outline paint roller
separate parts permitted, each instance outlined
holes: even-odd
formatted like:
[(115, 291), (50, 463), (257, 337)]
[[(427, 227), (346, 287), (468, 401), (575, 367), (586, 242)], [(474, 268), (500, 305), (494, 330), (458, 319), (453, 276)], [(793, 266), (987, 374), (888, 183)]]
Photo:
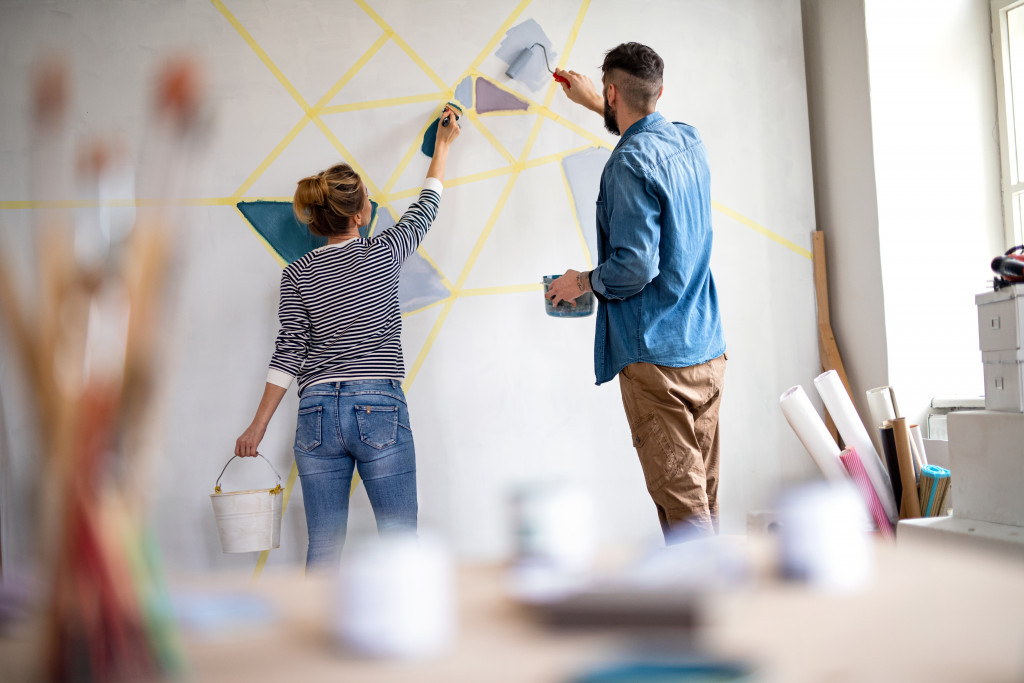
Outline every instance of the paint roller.
[(549, 65), (546, 49), (541, 43), (537, 42), (524, 49), (510, 64), (505, 73), (510, 79), (515, 79), (530, 60), (532, 56), (532, 48), (540, 46), (544, 54), (545, 66), (556, 82), (563, 83), (571, 88), (571, 85), (567, 79), (554, 72)]

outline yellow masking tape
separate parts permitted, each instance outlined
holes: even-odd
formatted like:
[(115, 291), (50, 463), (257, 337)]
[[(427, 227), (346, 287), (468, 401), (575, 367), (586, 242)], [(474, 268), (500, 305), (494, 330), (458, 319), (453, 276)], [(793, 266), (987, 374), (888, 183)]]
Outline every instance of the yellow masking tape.
[(712, 208), (715, 209), (765, 236), (792, 251), (808, 259), (812, 259), (812, 253), (808, 249), (801, 247), (761, 225), (716, 201), (712, 200), (711, 203)]
[(528, 284), (477, 288), (460, 290), (458, 297), (468, 297), (498, 295), (504, 294), (530, 292), (543, 290), (543, 283)]
[[(286, 510), (297, 478), (297, 467), (294, 461), (288, 476), (284, 490), (284, 496), (282, 500), (282, 517)], [(259, 554), (254, 573), (251, 580), (256, 581), (261, 575), (269, 555), (269, 550), (264, 550)]]
[(309, 110), (309, 105), (255, 40), (220, 0), (211, 0), (212, 3), (228, 21), (282, 85), (302, 108), (305, 112)]
[(581, 222), (578, 215), (574, 198), (569, 181), (563, 166), (559, 163), (559, 168), (566, 193), (567, 199), (578, 234), (583, 252), (587, 270), (593, 269), (592, 259), (589, 247), (584, 236)]
[(447, 87), (442, 80), (410, 46), (363, 0), (354, 0), (355, 3), (381, 28), (388, 33), (395, 42), (414, 62), (426, 75), (444, 90)]
[(433, 101), (446, 101), (450, 99), (448, 91), (418, 95), (398, 97), (322, 107), (320, 114), (332, 114), (380, 108)]
[(283, 268), (287, 266), (288, 264), (254, 227), (248, 220), (237, 206), (233, 207), (239, 216), (263, 245), (279, 265)]
[(479, 118), (474, 112), (470, 111), (465, 115), (476, 127), (491, 144), (499, 154), (503, 157), (510, 163), (515, 163), (515, 159), (511, 153), (507, 150)]
[(308, 113), (292, 128), (278, 144), (235, 191), (233, 197), (240, 198), (256, 181), (279, 156), (301, 131), (311, 120)]

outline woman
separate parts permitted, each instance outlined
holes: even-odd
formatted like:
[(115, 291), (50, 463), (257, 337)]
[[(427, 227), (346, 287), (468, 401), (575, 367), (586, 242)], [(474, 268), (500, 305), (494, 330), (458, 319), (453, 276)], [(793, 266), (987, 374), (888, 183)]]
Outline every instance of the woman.
[(294, 451), (303, 494), (309, 537), (306, 568), (336, 566), (345, 537), (351, 481), (355, 468), (363, 481), (380, 531), (416, 531), (418, 511), (413, 436), (401, 382), (404, 376), (398, 287), (402, 263), (416, 250), (437, 214), (449, 147), (461, 131), (454, 113), (446, 107), (441, 119), (450, 118), (449, 126), (438, 125), (434, 154), (420, 195), (394, 227), (370, 238), (360, 238), (358, 229), (369, 222), (372, 209), (365, 183), (344, 163), (299, 181), (293, 204), (296, 217), (315, 234), (327, 237), (328, 243), (288, 265), (282, 274), (279, 311), (280, 327), (264, 393), (253, 422), (236, 441), (236, 456), (254, 457), (268, 424), (291, 382), (297, 378), (300, 397)]

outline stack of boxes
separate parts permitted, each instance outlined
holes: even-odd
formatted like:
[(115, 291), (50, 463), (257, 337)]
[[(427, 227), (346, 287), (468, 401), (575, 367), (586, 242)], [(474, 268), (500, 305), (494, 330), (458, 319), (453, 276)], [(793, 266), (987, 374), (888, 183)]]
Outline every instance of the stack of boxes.
[(985, 409), (950, 413), (947, 422), (950, 468), (955, 506), (951, 517), (900, 521), (898, 537), (901, 541), (924, 533), (971, 539), (975, 543), (1024, 554), (1024, 283), (976, 295), (985, 386)]

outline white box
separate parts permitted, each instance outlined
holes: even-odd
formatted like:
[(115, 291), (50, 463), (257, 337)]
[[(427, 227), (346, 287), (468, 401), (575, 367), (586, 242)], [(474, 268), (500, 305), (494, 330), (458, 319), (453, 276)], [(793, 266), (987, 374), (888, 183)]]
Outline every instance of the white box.
[(952, 490), (955, 501), (953, 517), (1020, 526), (1024, 526), (1024, 414), (989, 411), (956, 411), (948, 415), (949, 451)]
[(978, 310), (979, 336), (980, 350), (985, 351), (1011, 350), (1021, 348), (1024, 341), (1024, 284), (1017, 284), (994, 291), (976, 295), (975, 299)]
[(986, 410), (1014, 412), (1024, 412), (1024, 349), (982, 352), (985, 388), (985, 399), (984, 404)]

